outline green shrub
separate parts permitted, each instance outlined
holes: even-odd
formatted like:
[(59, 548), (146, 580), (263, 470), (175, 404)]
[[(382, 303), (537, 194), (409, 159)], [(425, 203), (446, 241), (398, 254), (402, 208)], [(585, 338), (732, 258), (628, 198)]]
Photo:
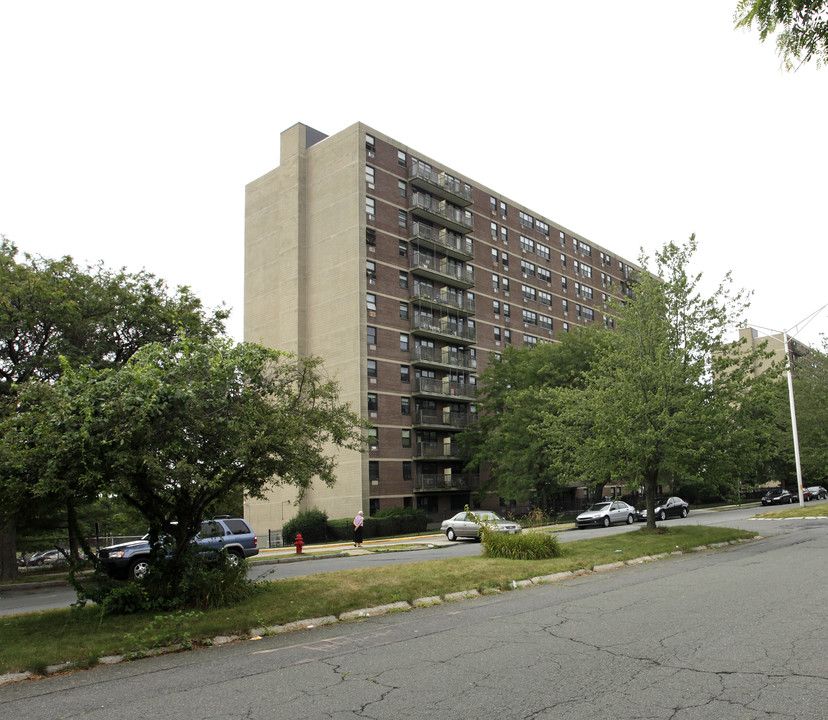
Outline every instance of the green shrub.
[(284, 524), (282, 530), (283, 544), (288, 545), (293, 544), (297, 534), (301, 533), (303, 540), (306, 544), (325, 542), (327, 538), (327, 532), (328, 517), (327, 513), (315, 508), (305, 511), (301, 511), (293, 518)]
[(395, 507), (382, 510), (371, 517), (377, 522), (376, 535), (395, 535), (420, 532), (427, 530), (427, 516), (424, 510), (412, 508)]
[(483, 555), (487, 557), (522, 560), (538, 560), (562, 556), (562, 549), (556, 535), (540, 532), (528, 532), (512, 535), (490, 531), (484, 528), (482, 532)]
[(348, 541), (353, 542), (353, 536), (354, 528), (352, 518), (341, 518), (339, 519), (329, 520), (327, 526), (328, 539), (333, 540)]

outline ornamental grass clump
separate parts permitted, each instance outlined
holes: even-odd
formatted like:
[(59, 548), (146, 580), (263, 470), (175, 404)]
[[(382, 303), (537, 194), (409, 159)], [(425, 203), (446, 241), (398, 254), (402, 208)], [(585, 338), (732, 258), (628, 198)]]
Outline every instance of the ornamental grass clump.
[(484, 528), (482, 532), (483, 556), (491, 558), (498, 558), (518, 560), (539, 560), (563, 556), (563, 552), (556, 535), (538, 531), (511, 535), (497, 532)]

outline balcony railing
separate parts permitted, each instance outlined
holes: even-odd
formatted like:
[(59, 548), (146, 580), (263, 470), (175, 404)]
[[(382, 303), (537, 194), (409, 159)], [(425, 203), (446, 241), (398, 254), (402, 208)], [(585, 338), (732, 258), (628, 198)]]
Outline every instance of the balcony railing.
[(460, 452), (460, 444), (450, 441), (444, 442), (416, 442), (413, 457), (416, 458), (426, 458), (431, 460), (450, 459), (458, 457)]
[(439, 196), (451, 200), (460, 206), (467, 206), (473, 203), (473, 192), (470, 186), (442, 172), (438, 172), (422, 162), (416, 160), (411, 163), (409, 177), (413, 185), (426, 189)]
[(463, 287), (471, 287), (474, 283), (474, 271), (473, 267), (445, 258), (436, 258), (420, 252), (415, 252), (411, 254), (409, 266), (412, 271), (418, 271), (425, 275), (436, 279), (450, 282)]
[(476, 329), (460, 324), (448, 317), (438, 319), (423, 315), (419, 315), (415, 314), (411, 321), (411, 330), (441, 338), (449, 338), (456, 342), (472, 343), (476, 341)]
[(412, 193), (410, 209), (416, 214), (421, 214), (444, 225), (449, 229), (461, 233), (468, 233), (473, 231), (473, 217), (460, 208), (444, 200), (439, 201), (427, 193), (416, 192)]
[(473, 399), (476, 395), (476, 385), (457, 380), (426, 378), (415, 378), (414, 383), (413, 392), (419, 394), (435, 395), (460, 399)]
[(416, 412), (414, 420), (414, 425), (424, 425), (455, 429), (462, 429), (477, 421), (477, 413), (459, 412), (452, 412), (447, 410), (441, 412), (432, 412), (421, 410)]
[(476, 489), (479, 485), (479, 475), (466, 473), (457, 473), (447, 474), (439, 473), (433, 474), (421, 473), (417, 473), (414, 479), (414, 491), (444, 491), (467, 490)]
[(410, 236), (410, 240), (425, 243), (444, 250), (449, 254), (454, 253), (470, 260), (474, 255), (474, 244), (472, 239), (446, 229), (439, 229), (415, 221), (412, 225), (412, 230)]
[(413, 348), (411, 355), (412, 362), (417, 363), (427, 363), (439, 365), (445, 365), (471, 371), (477, 370), (477, 361), (475, 357), (463, 352), (457, 351), (446, 347), (442, 348), (424, 347), (420, 346)]
[(469, 314), (474, 314), (475, 310), (475, 304), (474, 299), (467, 297), (464, 293), (450, 292), (446, 289), (437, 290), (433, 287), (417, 283), (414, 288), (411, 295), (412, 299), (429, 301), (433, 305), (457, 310)]

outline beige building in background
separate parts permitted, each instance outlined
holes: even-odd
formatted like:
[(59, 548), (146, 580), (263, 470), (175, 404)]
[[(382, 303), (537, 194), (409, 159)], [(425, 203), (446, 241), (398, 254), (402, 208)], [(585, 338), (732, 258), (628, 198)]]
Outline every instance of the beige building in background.
[[(552, 341), (574, 327), (613, 321), (604, 312), (609, 296), (628, 293), (627, 281), (634, 267), (564, 227), (359, 122), (330, 137), (300, 123), (282, 132), (280, 165), (246, 187), (244, 338), (273, 348), (323, 357), (326, 372), (341, 384), (341, 398), (372, 423), (372, 446), (369, 452), (339, 452), (336, 486), (314, 485), (298, 503), (294, 488), (277, 488), (263, 501), (247, 499), (244, 513), (259, 536), (278, 529), (300, 509), (320, 508), (333, 520), (397, 506), (423, 508), (433, 523), (474, 502), (482, 478), (465, 472), (455, 437), (476, 418), (477, 375), (508, 343), (521, 346)], [(488, 495), (483, 506), (501, 508), (499, 498)]]

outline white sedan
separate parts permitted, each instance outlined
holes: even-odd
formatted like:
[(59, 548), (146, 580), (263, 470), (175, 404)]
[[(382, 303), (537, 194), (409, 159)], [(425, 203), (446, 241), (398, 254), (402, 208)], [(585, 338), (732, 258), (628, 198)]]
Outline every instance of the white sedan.
[(591, 526), (600, 526), (609, 527), (612, 523), (619, 522), (625, 522), (632, 525), (636, 518), (636, 512), (635, 508), (623, 501), (605, 501), (594, 504), (584, 512), (578, 515), (576, 519), (576, 527), (581, 528)]
[(453, 517), (441, 523), (441, 532), (446, 534), (448, 540), (453, 541), (461, 537), (479, 539), (481, 527), (485, 526), (490, 530), (495, 532), (513, 534), (520, 533), (522, 529), (520, 525), (514, 522), (506, 520), (493, 511), (481, 510), (477, 511), (465, 511), (458, 513)]

